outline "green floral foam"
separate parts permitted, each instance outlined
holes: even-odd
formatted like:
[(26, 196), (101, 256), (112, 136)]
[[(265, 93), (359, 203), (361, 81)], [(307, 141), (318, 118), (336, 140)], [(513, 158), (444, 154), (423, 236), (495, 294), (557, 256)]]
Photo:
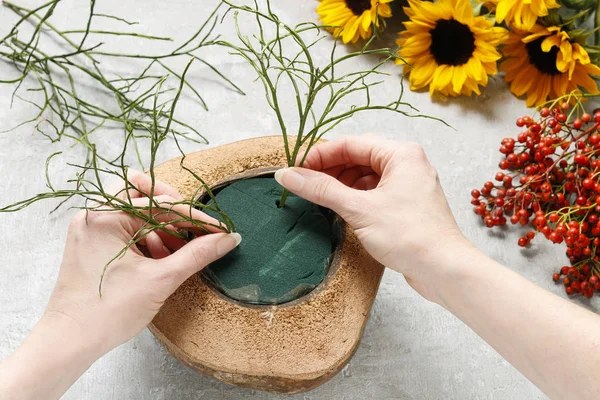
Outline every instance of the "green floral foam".
[[(243, 302), (257, 304), (278, 304), (291, 301), (308, 293), (322, 282), (328, 271), (337, 235), (337, 229), (332, 222), (333, 213), (294, 195), (289, 195), (284, 208), (278, 208), (278, 202), (282, 194), (282, 188), (273, 178), (267, 177), (236, 181), (218, 192), (215, 196), (220, 207), (233, 221), (242, 237), (241, 245), (228, 255), (210, 265), (202, 271), (203, 276), (211, 282), (215, 288), (230, 298)], [(217, 214), (206, 211), (217, 219)]]

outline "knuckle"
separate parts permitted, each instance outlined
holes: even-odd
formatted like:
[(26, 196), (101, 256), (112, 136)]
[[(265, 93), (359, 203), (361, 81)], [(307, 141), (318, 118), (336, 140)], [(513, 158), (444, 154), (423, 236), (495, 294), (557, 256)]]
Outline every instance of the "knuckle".
[(209, 260), (208, 254), (208, 249), (207, 249), (203, 246), (197, 246), (195, 247), (194, 247), (191, 253), (192, 258), (195, 265), (200, 266), (204, 266), (208, 264)]
[(401, 144), (397, 149), (397, 155), (400, 156), (396, 159), (400, 164), (406, 161), (412, 164), (413, 166), (421, 168), (424, 167), (429, 169), (433, 168), (429, 162), (428, 158), (425, 151), (421, 145), (417, 143), (413, 142), (407, 142)]
[(338, 206), (335, 211), (353, 227), (361, 221), (364, 221), (369, 212), (368, 210), (372, 210), (373, 203), (372, 199), (372, 195), (367, 194), (367, 192), (356, 190), (350, 195), (344, 195), (338, 199)]
[(439, 182), (439, 174), (436, 168), (432, 166), (429, 166), (428, 170), (429, 174), (430, 177), (436, 181)]
[(175, 204), (177, 200), (171, 196), (169, 195), (159, 195), (161, 196), (156, 196), (153, 198), (153, 202), (157, 204), (162, 209), (167, 211), (171, 211), (176, 205)]
[(344, 207), (347, 212), (357, 216), (360, 216), (364, 214), (365, 210), (369, 208), (369, 200), (364, 196), (357, 195), (351, 197), (344, 201)]
[(85, 225), (91, 228), (104, 228), (113, 225), (115, 220), (115, 216), (114, 211), (94, 211), (87, 214), (83, 216), (84, 222)]
[(80, 210), (82, 211), (77, 212), (75, 216), (71, 219), (70, 224), (70, 229), (80, 229), (81, 227), (86, 225), (86, 213), (84, 210)]
[(361, 225), (361, 222), (364, 222), (368, 214), (367, 210), (369, 209), (369, 201), (363, 198), (352, 198), (344, 202), (345, 213), (345, 218), (353, 227)]
[(176, 199), (168, 195), (163, 197), (159, 203), (161, 207), (170, 211), (176, 208), (178, 206), (175, 204), (177, 201)]
[(176, 272), (168, 268), (159, 268), (158, 272), (154, 276), (155, 281), (158, 286), (162, 286), (171, 287), (175, 286), (178, 280), (178, 277)]
[(421, 158), (425, 156), (425, 152), (422, 146), (419, 144), (415, 142), (408, 142), (403, 145), (408, 155)]
[(319, 203), (325, 201), (328, 197), (330, 190), (331, 183), (329, 179), (318, 179), (315, 183), (313, 190), (313, 193), (315, 197), (315, 202)]

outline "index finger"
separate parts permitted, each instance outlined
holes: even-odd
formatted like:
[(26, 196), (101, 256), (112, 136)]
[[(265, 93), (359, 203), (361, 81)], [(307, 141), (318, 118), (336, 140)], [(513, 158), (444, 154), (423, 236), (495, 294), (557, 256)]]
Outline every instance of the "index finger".
[(347, 137), (334, 140), (313, 147), (309, 152), (303, 165), (304, 168), (320, 171), (324, 171), (342, 165), (347, 166), (360, 166), (372, 168), (375, 173), (382, 175), (386, 161), (386, 157), (381, 157), (382, 153), (381, 150), (390, 149), (392, 142), (380, 138), (360, 136), (358, 137)]
[[(117, 182), (110, 184), (107, 193), (115, 194), (117, 198), (125, 199), (128, 197), (127, 190), (132, 199), (144, 197), (148, 197), (152, 188), (152, 181), (151, 177), (144, 173), (133, 169), (128, 169), (127, 175), (128, 185), (121, 179)], [(154, 196), (158, 196), (165, 195), (170, 196), (179, 201), (183, 200), (182, 196), (176, 189), (161, 181), (155, 179), (154, 188)]]

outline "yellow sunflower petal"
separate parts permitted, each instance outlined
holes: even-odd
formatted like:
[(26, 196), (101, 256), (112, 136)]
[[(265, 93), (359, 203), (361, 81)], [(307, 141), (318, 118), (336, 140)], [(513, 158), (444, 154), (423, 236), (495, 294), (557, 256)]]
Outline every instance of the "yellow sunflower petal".
[(359, 24), (360, 20), (355, 16), (353, 16), (346, 24), (344, 28), (344, 30), (342, 34), (343, 36), (343, 42), (345, 43), (349, 43), (355, 38)]
[(410, 82), (416, 87), (420, 89), (425, 87), (430, 84), (433, 78), (437, 65), (435, 61), (431, 58), (430, 60), (419, 64), (410, 74)]
[[(532, 33), (525, 36), (520, 39), (523, 43), (529, 43), (543, 37), (546, 37), (551, 35), (547, 28), (543, 27), (540, 25), (535, 25), (531, 30)], [(521, 36), (516, 34), (517, 38)]]
[[(571, 61), (572, 57), (572, 47), (570, 42), (566, 41), (560, 44), (560, 52), (562, 56), (567, 63)], [(559, 70), (564, 71), (564, 69), (558, 68)]]
[(348, 5), (348, 0), (322, 0), (315, 10), (319, 15), (319, 19), (325, 26), (327, 30), (337, 37), (341, 35), (343, 43), (354, 43), (360, 38), (367, 41), (372, 35), (372, 28), (373, 24), (379, 27), (383, 18), (387, 18), (391, 17), (391, 9), (389, 3), (394, 0), (370, 0), (370, 7), (362, 12), (359, 16), (355, 14), (356, 11)]
[(496, 21), (500, 23), (504, 21), (508, 13), (512, 7), (513, 7), (517, 0), (500, 0), (500, 1), (497, 6), (496, 11)]
[(454, 75), (452, 79), (452, 85), (453, 91), (457, 93), (457, 94), (461, 92), (465, 82), (467, 78), (467, 74), (465, 66), (463, 65), (464, 66), (459, 66), (454, 69)]
[(526, 106), (528, 107), (532, 107), (537, 104), (538, 100), (538, 93), (539, 89), (535, 87), (533, 89), (527, 92), (526, 101)]
[(532, 72), (530, 68), (526, 68), (519, 71), (516, 75), (511, 85), (512, 91), (516, 96), (521, 96), (529, 91), (530, 87), (534, 84), (533, 80), (531, 78), (531, 74)]
[(467, 72), (469, 75), (471, 77), (477, 82), (483, 81), (483, 76), (485, 75), (481, 62), (477, 59), (473, 57), (469, 59), (469, 60), (466, 64), (466, 68)]
[(317, 8), (317, 12), (320, 14), (331, 13), (335, 13), (344, 11), (348, 9), (344, 2), (322, 2)]
[(592, 78), (590, 76), (584, 69), (579, 69), (574, 73), (573, 77), (573, 81), (579, 86), (585, 88), (589, 92), (594, 94), (598, 93), (598, 86), (596, 81)]
[(589, 55), (585, 49), (580, 45), (577, 43), (573, 43), (572, 46), (572, 54), (574, 59), (578, 61), (583, 65), (585, 65), (591, 63), (591, 61)]
[[(443, 65), (438, 65), (433, 75), (432, 80), (430, 84), (429, 90), (431, 96), (437, 90), (439, 90), (446, 86), (449, 81), (451, 77), (450, 75), (450, 71), (448, 71), (448, 65), (442, 64)], [(447, 84), (443, 84), (445, 80)]]
[(478, 95), (482, 94), (481, 93), (481, 92), (478, 85), (477, 84), (473, 79), (467, 78), (464, 85), (469, 91), (474, 92)]
[[(502, 49), (505, 59), (500, 66), (501, 70), (506, 72), (505, 79), (510, 85), (511, 92), (517, 96), (526, 95), (526, 106), (536, 106), (541, 104), (551, 97), (557, 97), (567, 94), (576, 89), (584, 89), (591, 92), (598, 92), (598, 85), (591, 75), (600, 74), (600, 67), (590, 64), (584, 64), (590, 56), (576, 43), (571, 43), (568, 33), (560, 27), (550, 27), (546, 28), (536, 25), (532, 30), (531, 34), (515, 31), (510, 34), (509, 44)], [(539, 65), (532, 62), (530, 50), (525, 44), (533, 42), (532, 38), (534, 34), (540, 41), (540, 50), (550, 52), (556, 45), (560, 49), (556, 53), (555, 65)], [(537, 59), (538, 63), (546, 63), (553, 60), (548, 60), (548, 55)], [(554, 72), (551, 67), (555, 67)]]
[[(410, 66), (404, 65), (404, 72), (408, 74), (411, 89), (421, 89), (428, 85), (431, 96), (436, 92), (449, 96), (464, 94), (480, 93), (479, 86), (488, 84), (488, 76), (497, 73), (497, 62), (502, 56), (498, 50), (498, 46), (511, 38), (507, 30), (501, 27), (495, 27), (493, 22), (481, 16), (474, 16), (471, 4), (468, 0), (438, 0), (434, 3), (416, 0), (407, 0), (409, 5), (404, 9), (409, 19), (405, 24), (405, 30), (400, 33), (401, 37), (397, 42), (400, 47), (398, 53)], [(465, 34), (464, 26), (468, 29), (475, 39), (473, 48), (460, 46), (460, 42), (455, 46), (446, 42), (435, 45), (434, 40), (441, 40), (439, 35), (445, 39), (453, 36), (448, 34), (454, 29), (457, 35)], [(512, 7), (520, 0), (500, 0)], [(442, 21), (454, 20), (453, 24), (438, 25)], [(435, 37), (432, 32), (440, 28)], [(519, 43), (519, 50), (522, 50), (523, 44)], [(397, 60), (398, 64), (403, 65), (403, 61)]]
[(550, 52), (551, 48), (555, 46), (560, 47), (561, 46), (561, 42), (559, 37), (555, 35), (554, 35), (546, 37), (546, 38), (542, 41), (541, 48), (543, 52)]
[(533, 26), (535, 25), (538, 16), (532, 11), (529, 9), (525, 9), (523, 10), (522, 21), (522, 27), (525, 29), (529, 29)]
[(549, 97), (552, 86), (552, 77), (548, 75), (545, 75), (542, 80), (542, 84), (541, 89), (539, 93), (538, 104), (535, 105), (538, 105), (541, 103), (546, 101)]
[(379, 17), (384, 18), (388, 18), (392, 17), (392, 13), (391, 8), (389, 5), (385, 4), (380, 4), (378, 9), (377, 12)]
[(534, 0), (531, 3), (531, 9), (533, 13), (537, 16), (544, 16), (548, 15), (548, 9), (544, 1)]
[(454, 5), (454, 12), (455, 12), (454, 16), (456, 20), (464, 24), (469, 23), (473, 18), (473, 10), (471, 4), (466, 0), (455, 0)]
[(371, 27), (372, 20), (371, 19), (371, 12), (370, 14), (369, 10), (365, 10), (360, 18), (360, 25), (362, 29), (366, 31), (367, 30)]
[(559, 97), (567, 93), (567, 89), (569, 81), (566, 74), (562, 74), (558, 76), (553, 78), (553, 97)]

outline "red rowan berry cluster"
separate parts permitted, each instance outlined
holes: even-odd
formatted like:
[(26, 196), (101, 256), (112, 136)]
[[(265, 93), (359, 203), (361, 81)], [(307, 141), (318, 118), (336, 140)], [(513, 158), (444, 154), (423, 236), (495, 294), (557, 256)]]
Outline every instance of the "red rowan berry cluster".
[(499, 166), (502, 171), (497, 173), (494, 181), (487, 181), (481, 189), (471, 191), (475, 212), (489, 228), (505, 225), (509, 222), (526, 226), (533, 226), (532, 230), (518, 240), (519, 246), (528, 247), (538, 233), (555, 244), (566, 243), (566, 253), (572, 265), (564, 267), (553, 275), (554, 282), (564, 282), (566, 293), (570, 295), (579, 293), (589, 298), (600, 289), (600, 137), (598, 130), (600, 123), (600, 111), (592, 116), (584, 112), (577, 117), (578, 110), (582, 108), (580, 104), (573, 110), (568, 102), (555, 106), (541, 109), (535, 119), (528, 116), (517, 119), (516, 125), (524, 130), (515, 138), (502, 139), (500, 150), (504, 157)]

